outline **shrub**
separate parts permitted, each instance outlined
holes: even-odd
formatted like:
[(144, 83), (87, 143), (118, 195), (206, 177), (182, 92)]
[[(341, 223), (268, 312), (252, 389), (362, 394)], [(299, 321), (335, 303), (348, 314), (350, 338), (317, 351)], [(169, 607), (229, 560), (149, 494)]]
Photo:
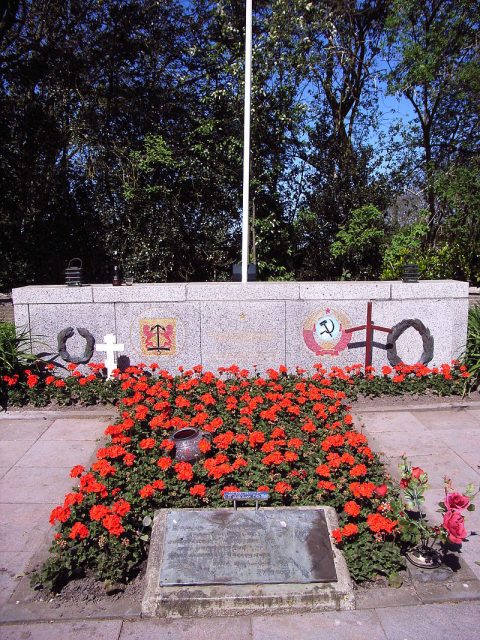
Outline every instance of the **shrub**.
[(469, 310), (466, 348), (462, 358), (463, 365), (468, 369), (470, 376), (466, 381), (465, 386), (465, 391), (478, 388), (480, 381), (480, 305), (476, 305)]
[(37, 358), (30, 351), (31, 347), (29, 331), (22, 329), (16, 330), (15, 325), (7, 322), (8, 323), (0, 323), (0, 376), (17, 372), (19, 371)]

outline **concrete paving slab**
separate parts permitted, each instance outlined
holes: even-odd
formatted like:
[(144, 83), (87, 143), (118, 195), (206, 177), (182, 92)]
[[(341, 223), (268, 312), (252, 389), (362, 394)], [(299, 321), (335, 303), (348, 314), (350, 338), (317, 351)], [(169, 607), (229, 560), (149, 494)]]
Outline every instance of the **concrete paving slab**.
[(382, 453), (388, 457), (398, 457), (405, 453), (407, 457), (436, 454), (434, 455), (448, 454), (449, 448), (447, 444), (439, 440), (432, 438), (431, 433), (427, 430), (417, 432), (397, 431), (378, 433), (369, 433), (367, 428), (365, 431), (368, 435), (369, 443), (372, 449), (377, 453)]
[(243, 618), (221, 618), (199, 619), (189, 619), (168, 621), (164, 620), (144, 620), (132, 622), (124, 622), (120, 636), (120, 640), (193, 640), (213, 640), (252, 640), (251, 618), (245, 617)]
[(82, 440), (96, 441), (104, 435), (104, 431), (110, 422), (105, 419), (101, 419), (97, 418), (83, 419), (72, 418), (55, 420), (51, 426), (43, 434), (41, 439), (50, 441), (55, 440), (77, 441)]
[(419, 607), (406, 607), (377, 609), (377, 613), (388, 640), (478, 640), (479, 636), (480, 616), (480, 608), (477, 603), (426, 605)]
[(435, 437), (453, 450), (458, 453), (475, 451), (480, 453), (480, 426), (476, 428), (469, 428), (465, 427), (460, 429), (444, 429), (435, 432)]
[(477, 534), (474, 539), (472, 536), (469, 541), (463, 543), (461, 550), (461, 556), (464, 561), (469, 567), (476, 578), (480, 580), (480, 565), (476, 563), (480, 563), (480, 531), (477, 530)]
[(13, 467), (0, 481), (0, 503), (14, 504), (19, 503), (31, 504), (46, 503), (50, 504), (53, 496), (58, 496), (59, 500), (71, 488), (74, 483), (73, 479), (69, 477), (70, 467), (29, 468), (23, 467), (19, 468)]
[(480, 453), (477, 449), (477, 451), (463, 451), (458, 453), (459, 456), (475, 471), (480, 474)]
[(426, 427), (415, 417), (411, 413), (406, 411), (387, 412), (364, 413), (355, 411), (354, 413), (355, 421), (355, 425), (359, 428), (363, 423), (365, 432), (370, 433), (388, 432), (392, 431), (397, 432), (406, 432), (421, 433), (426, 431)]
[(52, 422), (52, 420), (44, 419), (29, 419), (24, 421), (4, 419), (0, 418), (0, 441), (27, 441), (32, 443), (45, 432)]
[(9, 552), (0, 552), (0, 604), (3, 605), (10, 597), (18, 583), (22, 574), (25, 572), (32, 552)]
[(0, 448), (0, 466), (9, 469), (15, 465), (28, 450), (32, 445), (31, 441), (25, 440), (19, 441), (3, 441), (2, 445)]
[(387, 587), (382, 588), (360, 589), (355, 592), (355, 602), (357, 610), (364, 609), (374, 609), (378, 607), (403, 606), (407, 606), (421, 604), (421, 601), (413, 586), (407, 586), (403, 585), (400, 589), (396, 589)]
[(92, 620), (90, 621), (79, 621), (47, 623), (33, 623), (10, 625), (4, 625), (0, 627), (0, 634), (3, 640), (93, 640), (118, 640), (123, 622), (119, 620), (106, 621)]
[(3, 478), (10, 469), (9, 467), (0, 467), (0, 479)]
[(92, 441), (75, 441), (74, 445), (71, 442), (62, 440), (55, 441), (51, 441), (40, 439), (32, 445), (22, 458), (16, 463), (16, 468), (29, 467), (29, 468), (54, 467), (59, 465), (72, 467), (78, 464), (87, 465), (93, 453)]
[(454, 429), (464, 429), (465, 427), (480, 428), (480, 418), (475, 415), (475, 411), (464, 408), (460, 409), (454, 409), (434, 411), (412, 411), (412, 415), (419, 421), (428, 428), (432, 430)]
[(7, 551), (17, 552), (27, 551), (32, 552), (42, 539), (43, 535), (53, 530), (48, 521), (51, 510), (58, 505), (52, 503), (48, 504), (0, 504), (0, 552)]
[(256, 617), (252, 618), (253, 640), (291, 640), (295, 639), (312, 640), (386, 640), (386, 636), (382, 629), (375, 611), (370, 609), (365, 611), (315, 613), (290, 616)]
[(477, 601), (477, 605), (480, 598), (480, 588), (477, 580), (467, 581), (462, 583), (442, 584), (426, 584), (421, 587), (417, 586), (416, 589), (422, 602), (425, 604), (460, 602), (469, 601), (467, 600)]

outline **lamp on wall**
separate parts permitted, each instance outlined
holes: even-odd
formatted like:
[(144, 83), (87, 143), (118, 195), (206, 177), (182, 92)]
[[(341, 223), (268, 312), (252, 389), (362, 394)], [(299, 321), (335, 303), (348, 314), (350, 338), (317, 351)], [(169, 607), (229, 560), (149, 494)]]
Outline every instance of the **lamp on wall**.
[(403, 274), (402, 281), (405, 283), (417, 283), (419, 279), (419, 268), (417, 264), (412, 263), (408, 263), (403, 265)]
[(79, 258), (74, 258), (70, 260), (68, 267), (65, 270), (65, 282), (67, 286), (82, 286), (82, 260)]

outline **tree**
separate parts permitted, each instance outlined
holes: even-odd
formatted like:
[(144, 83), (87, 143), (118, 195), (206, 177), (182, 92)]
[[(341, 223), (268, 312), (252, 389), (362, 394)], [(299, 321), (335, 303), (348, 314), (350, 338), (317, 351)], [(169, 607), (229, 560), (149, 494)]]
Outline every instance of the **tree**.
[(305, 12), (304, 36), (306, 68), (310, 91), (307, 134), (308, 143), (300, 146), (300, 156), (307, 163), (308, 184), (303, 211), (297, 223), (298, 239), (297, 269), (305, 278), (318, 277), (318, 273), (330, 278), (340, 275), (339, 265), (329, 250), (340, 227), (347, 225), (352, 211), (369, 204), (384, 209), (389, 199), (388, 184), (379, 171), (381, 165), (379, 151), (373, 149), (372, 134), (376, 127), (376, 108), (375, 69), (386, 13), (386, 2), (379, 0), (348, 0), (343, 2), (303, 3)]
[(385, 239), (384, 217), (381, 211), (371, 205), (367, 205), (352, 211), (347, 224), (338, 231), (336, 239), (331, 248), (331, 252), (334, 258), (340, 258), (343, 263), (342, 277), (349, 280), (353, 276), (365, 279), (378, 279), (381, 265)]
[(387, 54), (390, 70), (387, 77), (389, 93), (402, 93), (412, 105), (415, 118), (408, 128), (406, 138), (418, 155), (416, 181), (424, 193), (429, 212), (427, 242), (433, 243), (447, 212), (441, 207), (436, 190), (437, 173), (447, 171), (452, 162), (462, 163), (478, 153), (479, 134), (478, 103), (479, 75), (478, 42), (478, 4), (469, 0), (394, 0), (388, 22)]

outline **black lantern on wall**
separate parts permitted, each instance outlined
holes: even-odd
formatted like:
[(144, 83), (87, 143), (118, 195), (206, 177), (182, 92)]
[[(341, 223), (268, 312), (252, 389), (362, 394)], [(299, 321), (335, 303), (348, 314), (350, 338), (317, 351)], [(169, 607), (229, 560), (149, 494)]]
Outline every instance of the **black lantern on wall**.
[(402, 279), (404, 283), (417, 283), (419, 279), (419, 269), (418, 264), (411, 263), (403, 265), (403, 277)]
[(65, 282), (67, 286), (82, 286), (82, 260), (79, 258), (75, 258), (70, 260), (68, 267), (65, 270)]

